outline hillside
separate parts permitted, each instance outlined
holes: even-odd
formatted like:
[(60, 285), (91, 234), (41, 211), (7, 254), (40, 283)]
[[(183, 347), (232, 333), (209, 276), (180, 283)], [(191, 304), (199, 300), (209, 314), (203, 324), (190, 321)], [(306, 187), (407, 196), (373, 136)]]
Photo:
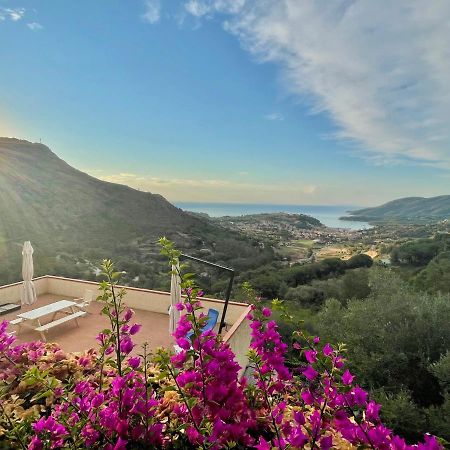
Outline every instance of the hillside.
[(349, 212), (349, 216), (343, 218), (349, 220), (373, 222), (400, 222), (419, 223), (432, 220), (436, 221), (450, 218), (450, 195), (446, 195), (429, 198), (415, 197), (402, 198), (392, 201), (377, 207), (367, 208)]
[(139, 191), (126, 186), (101, 181), (73, 168), (58, 157), (45, 145), (9, 138), (0, 138), (0, 260), (3, 264), (0, 269), (0, 282), (20, 277), (5, 274), (5, 266), (16, 266), (11, 270), (16, 274), (20, 251), (20, 246), (24, 240), (31, 240), (41, 260), (36, 270), (40, 273), (45, 269), (51, 270), (62, 256), (69, 261), (88, 259), (97, 261), (105, 257), (113, 257), (137, 255), (143, 262), (147, 253), (158, 254), (154, 243), (158, 237), (164, 235), (175, 241), (182, 249), (192, 251), (200, 248), (212, 258), (224, 262), (232, 260), (234, 256), (220, 250), (224, 248), (242, 248), (242, 254), (257, 257), (261, 252), (254, 243), (236, 233), (228, 232), (201, 218), (192, 216), (175, 207), (159, 195)]
[(303, 214), (293, 214), (278, 212), (280, 213), (263, 213), (238, 216), (226, 216), (215, 219), (220, 222), (230, 222), (246, 224), (257, 223), (263, 226), (277, 225), (285, 227), (291, 226), (296, 229), (306, 229), (323, 226), (323, 224), (316, 218)]

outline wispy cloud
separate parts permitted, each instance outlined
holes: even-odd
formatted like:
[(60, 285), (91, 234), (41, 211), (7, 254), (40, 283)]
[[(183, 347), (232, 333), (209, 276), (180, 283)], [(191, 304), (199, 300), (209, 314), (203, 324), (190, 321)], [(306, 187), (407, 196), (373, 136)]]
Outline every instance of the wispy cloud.
[(284, 115), (278, 112), (274, 112), (264, 116), (265, 119), (271, 121), (283, 121), (284, 119)]
[(25, 8), (8, 8), (0, 7), (0, 21), (10, 20), (14, 21), (18, 21), (22, 19), (26, 12)]
[(43, 29), (44, 28), (40, 23), (36, 22), (30, 22), (32, 23), (27, 23), (27, 27), (31, 30), (34, 31), (38, 31)]
[[(281, 198), (295, 202), (308, 201), (318, 192), (318, 186), (305, 183), (285, 183), (281, 182), (277, 184), (256, 183), (248, 181), (223, 179), (159, 177), (126, 172), (111, 174), (107, 174), (101, 171), (87, 170), (87, 172), (105, 181), (127, 185), (145, 191), (161, 194), (171, 200), (180, 201), (188, 201), (194, 199), (198, 201), (243, 201), (268, 202), (277, 201)], [(247, 175), (247, 172), (243, 172), (239, 175)]]
[(145, 11), (141, 16), (143, 20), (151, 24), (155, 24), (156, 23), (160, 20), (161, 16), (161, 4), (160, 0), (145, 0), (144, 4), (145, 6)]
[(187, 12), (198, 18), (215, 14), (222, 15), (224, 28), (239, 39), (243, 47), (260, 62), (272, 62), (280, 66), (286, 89), (310, 105), (312, 113), (322, 113), (329, 116), (336, 128), (333, 137), (350, 143), (356, 153), (379, 163), (406, 161), (450, 169), (450, 128), (447, 123), (450, 116), (450, 47), (448, 39), (450, 28), (450, 1), (406, 0), (391, 1), (337, 0), (333, 2), (326, 0), (189, 0), (184, 5)]
[(225, 13), (230, 14), (235, 14), (239, 13), (246, 4), (246, 0), (188, 0), (184, 5), (187, 12), (197, 17), (201, 17), (213, 14), (217, 12)]

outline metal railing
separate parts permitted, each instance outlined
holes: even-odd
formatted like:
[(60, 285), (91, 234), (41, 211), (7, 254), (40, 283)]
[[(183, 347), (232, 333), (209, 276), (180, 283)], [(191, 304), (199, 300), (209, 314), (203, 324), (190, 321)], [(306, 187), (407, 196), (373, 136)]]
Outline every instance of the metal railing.
[(220, 269), (221, 270), (230, 273), (230, 278), (225, 297), (225, 301), (221, 319), (219, 327), (219, 335), (225, 326), (225, 319), (229, 301), (231, 294), (233, 284), (235, 275), (235, 271), (233, 269), (217, 264), (195, 257), (181, 253), (181, 257), (203, 264)]

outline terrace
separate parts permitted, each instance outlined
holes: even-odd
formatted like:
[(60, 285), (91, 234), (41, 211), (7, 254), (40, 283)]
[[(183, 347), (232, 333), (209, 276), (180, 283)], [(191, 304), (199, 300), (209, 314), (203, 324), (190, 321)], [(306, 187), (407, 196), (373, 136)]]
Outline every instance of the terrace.
[[(135, 311), (135, 322), (142, 324), (142, 329), (134, 338), (135, 343), (139, 346), (145, 342), (149, 344), (149, 349), (154, 350), (159, 347), (172, 348), (174, 341), (169, 332), (169, 317), (170, 293), (165, 292), (122, 286), (127, 291), (123, 302)], [(109, 325), (108, 319), (100, 313), (102, 305), (94, 300), (89, 307), (89, 314), (79, 319), (79, 326), (73, 321), (62, 324), (50, 330), (47, 335), (48, 342), (57, 342), (66, 352), (81, 352), (97, 347), (95, 336), (102, 330)], [(37, 302), (30, 306), (23, 305), (20, 310), (0, 316), (0, 321), (15, 319), (18, 313), (25, 312), (63, 299), (70, 300), (82, 297), (86, 289), (92, 290), (97, 297), (99, 285), (94, 282), (51, 276), (45, 276), (34, 279), (37, 296)], [(250, 342), (250, 329), (245, 318), (249, 311), (249, 306), (244, 303), (229, 301), (226, 317), (226, 326), (222, 332), (224, 341), (228, 342), (243, 370), (248, 364), (246, 353)], [(21, 282), (0, 287), (0, 305), (8, 303), (20, 303)], [(22, 342), (40, 339), (39, 333), (21, 326), (17, 333), (18, 342)], [(223, 301), (215, 299), (203, 298), (202, 305), (205, 311), (209, 308), (217, 309), (221, 316), (224, 305)]]

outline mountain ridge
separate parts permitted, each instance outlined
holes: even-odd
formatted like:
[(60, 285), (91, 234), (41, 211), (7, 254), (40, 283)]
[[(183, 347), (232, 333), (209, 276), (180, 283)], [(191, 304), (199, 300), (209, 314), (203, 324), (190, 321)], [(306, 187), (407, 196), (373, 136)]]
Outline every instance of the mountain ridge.
[(374, 223), (381, 222), (408, 222), (412, 223), (433, 220), (437, 221), (450, 218), (450, 195), (441, 195), (433, 197), (408, 197), (396, 199), (376, 207), (359, 209), (354, 211), (349, 211), (349, 215), (341, 218), (346, 220), (363, 221)]
[[(192, 216), (169, 202), (161, 195), (137, 190), (128, 186), (100, 180), (70, 166), (43, 144), (12, 138), (0, 138), (0, 260), (4, 265), (0, 269), (0, 282), (19, 281), (20, 245), (26, 240), (31, 240), (40, 259), (36, 274), (57, 273), (58, 259), (63, 255), (74, 261), (93, 260), (98, 261), (104, 258), (123, 259), (128, 263), (136, 261), (149, 267), (158, 259), (157, 239), (163, 235), (174, 241), (180, 249), (194, 253), (200, 248), (211, 260), (229, 264), (240, 257), (239, 253), (250, 259), (255, 257), (255, 265), (262, 254), (268, 257), (269, 250), (261, 251), (256, 243), (238, 233), (223, 229), (202, 218)], [(151, 262), (147, 256), (152, 253)]]

